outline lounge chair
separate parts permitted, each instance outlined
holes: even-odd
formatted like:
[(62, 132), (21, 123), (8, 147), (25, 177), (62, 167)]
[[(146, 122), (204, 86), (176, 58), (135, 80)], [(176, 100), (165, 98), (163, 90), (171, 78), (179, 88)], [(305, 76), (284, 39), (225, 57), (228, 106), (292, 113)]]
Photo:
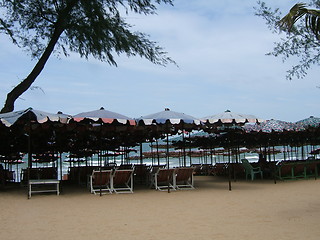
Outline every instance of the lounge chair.
[(155, 174), (157, 173), (158, 169), (162, 168), (166, 168), (166, 165), (152, 165), (148, 167), (147, 178), (147, 184), (152, 183), (152, 179), (153, 179)]
[(93, 193), (96, 195), (98, 192), (100, 195), (103, 194), (112, 193), (111, 184), (112, 170), (93, 170), (92, 174), (90, 177), (90, 185), (91, 193)]
[(193, 167), (195, 169), (194, 172), (195, 175), (201, 175), (201, 170), (202, 164), (192, 164), (191, 167)]
[(173, 179), (174, 169), (160, 168), (159, 168), (156, 173), (152, 174), (151, 177), (151, 182), (150, 187), (152, 187), (154, 186), (156, 190), (163, 191), (169, 190), (170, 189), (175, 190), (174, 186), (173, 185)]
[(187, 167), (183, 167), (185, 168), (176, 168), (174, 172), (173, 185), (175, 189), (181, 190), (186, 189), (186, 190), (190, 189), (194, 189), (194, 183), (193, 176), (195, 168)]
[(148, 172), (148, 166), (145, 164), (137, 164), (135, 165), (134, 166), (134, 181), (137, 185), (137, 183), (143, 184), (146, 184), (147, 180)]
[(112, 175), (112, 180), (111, 187), (113, 192), (118, 193), (133, 193), (133, 175), (134, 169), (115, 169)]
[(133, 165), (131, 164), (122, 164), (118, 167), (116, 168), (119, 169), (132, 169), (133, 167)]
[(247, 180), (249, 175), (251, 176), (251, 180), (254, 180), (256, 174), (260, 174), (261, 175), (261, 179), (263, 179), (263, 173), (260, 167), (253, 167), (249, 162), (247, 159), (241, 159), (242, 164), (245, 170), (245, 172), (246, 180)]

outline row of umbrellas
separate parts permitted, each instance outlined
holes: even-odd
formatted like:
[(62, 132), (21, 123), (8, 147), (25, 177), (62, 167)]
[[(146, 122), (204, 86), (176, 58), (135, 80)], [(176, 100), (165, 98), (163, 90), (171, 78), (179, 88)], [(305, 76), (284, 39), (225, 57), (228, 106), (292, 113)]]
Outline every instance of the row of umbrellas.
[[(79, 113), (73, 116), (59, 112), (54, 114), (29, 108), (24, 110), (0, 114), (0, 142), (5, 143), (10, 152), (13, 150), (11, 144), (16, 144), (23, 138), (25, 139), (21, 143), (16, 149), (26, 148), (25, 143), (28, 142), (28, 150), (21, 152), (35, 153), (35, 150), (47, 148), (51, 144), (56, 144), (57, 149), (62, 152), (66, 150), (85, 150), (88, 146), (92, 147), (96, 145), (98, 150), (105, 150), (102, 146), (135, 146), (144, 140), (166, 136), (168, 141), (168, 133), (174, 133), (177, 129), (182, 130), (202, 129), (209, 132), (223, 131), (227, 128), (240, 130), (247, 133), (254, 132), (259, 132), (268, 133), (290, 131), (298, 132), (311, 128), (318, 128), (320, 125), (320, 118), (312, 117), (293, 123), (276, 120), (264, 120), (252, 115), (234, 113), (228, 110), (223, 113), (210, 116), (199, 119), (186, 114), (173, 111), (167, 108), (163, 111), (133, 119), (121, 114), (106, 110), (102, 108), (92, 111)], [(38, 130), (37, 139), (30, 137), (33, 130)], [(233, 139), (229, 138), (221, 138), (220, 141), (230, 142)], [(204, 143), (200, 145), (213, 145), (206, 138)], [(28, 154), (28, 162), (31, 167), (31, 154)], [(186, 146), (184, 136), (182, 148), (185, 150)], [(1, 155), (4, 149), (0, 145)], [(256, 143), (256, 138), (250, 141)], [(11, 137), (4, 138), (6, 134)], [(249, 138), (243, 140), (249, 142)], [(184, 153), (184, 162), (186, 162), (185, 155)], [(233, 140), (239, 141), (237, 137)], [(107, 127), (102, 130), (102, 126)], [(33, 149), (29, 148), (32, 144)]]
[(229, 110), (219, 114), (209, 116), (199, 119), (183, 113), (172, 111), (167, 108), (163, 111), (133, 119), (121, 114), (106, 110), (103, 107), (93, 111), (79, 113), (73, 116), (58, 112), (57, 114), (49, 113), (29, 108), (25, 110), (17, 111), (8, 113), (0, 114), (0, 119), (3, 125), (9, 127), (19, 121), (28, 120), (32, 120), (39, 123), (54, 122), (66, 123), (71, 121), (78, 122), (90, 121), (103, 123), (106, 124), (131, 125), (143, 125), (147, 126), (154, 125), (161, 125), (168, 124), (175, 125), (184, 124), (184, 127), (192, 125), (196, 126), (203, 125), (227, 126), (244, 125), (243, 129), (247, 132), (266, 132), (299, 131), (304, 130), (309, 127), (319, 127), (320, 123), (320, 118), (314, 117), (312, 116), (303, 120), (294, 123), (271, 119), (266, 121), (253, 115), (234, 113)]

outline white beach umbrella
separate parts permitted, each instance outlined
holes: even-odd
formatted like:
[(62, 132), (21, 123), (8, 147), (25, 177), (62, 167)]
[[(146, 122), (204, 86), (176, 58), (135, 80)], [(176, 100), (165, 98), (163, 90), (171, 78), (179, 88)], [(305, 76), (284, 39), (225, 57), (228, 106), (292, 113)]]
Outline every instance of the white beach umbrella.
[(182, 123), (189, 124), (200, 125), (201, 123), (200, 119), (198, 119), (192, 116), (183, 113), (172, 111), (168, 108), (165, 108), (165, 110), (160, 112), (155, 113), (137, 118), (137, 121), (141, 122), (145, 125), (158, 124), (164, 124), (168, 123), (173, 124), (173, 125)]
[(237, 113), (231, 112), (230, 110), (226, 110), (225, 112), (209, 116), (201, 118), (201, 120), (210, 124), (232, 124), (232, 123), (236, 124), (255, 123), (259, 123), (264, 122), (264, 120), (253, 115)]
[(73, 120), (77, 122), (84, 121), (82, 120), (88, 119), (96, 122), (100, 120), (104, 123), (109, 123), (109, 124), (117, 122), (121, 124), (123, 124), (136, 125), (136, 124), (135, 120), (124, 115), (114, 112), (106, 110), (102, 107), (100, 109), (87, 112), (83, 112), (75, 115), (73, 116)]
[(48, 121), (54, 122), (67, 123), (71, 116), (66, 114), (60, 113), (55, 114), (33, 109), (31, 108), (27, 108), (29, 109), (16, 111), (5, 113), (0, 114), (0, 121), (7, 127), (9, 127), (13, 125), (20, 119), (24, 118), (27, 122), (31, 120), (37, 121), (39, 123), (44, 123)]
[[(167, 165), (169, 168), (169, 159), (168, 134), (172, 132), (170, 128), (171, 126), (175, 126), (176, 129), (184, 130), (185, 128), (194, 129), (198, 128), (201, 124), (201, 120), (189, 115), (183, 113), (172, 111), (168, 108), (164, 108), (166, 109), (163, 111), (144, 116), (141, 117), (137, 119), (139, 125), (146, 125), (144, 126), (157, 125), (164, 126), (165, 128), (166, 135), (167, 139)], [(184, 162), (186, 162), (185, 159), (185, 153), (184, 156)], [(182, 130), (183, 137), (184, 139), (184, 133)]]

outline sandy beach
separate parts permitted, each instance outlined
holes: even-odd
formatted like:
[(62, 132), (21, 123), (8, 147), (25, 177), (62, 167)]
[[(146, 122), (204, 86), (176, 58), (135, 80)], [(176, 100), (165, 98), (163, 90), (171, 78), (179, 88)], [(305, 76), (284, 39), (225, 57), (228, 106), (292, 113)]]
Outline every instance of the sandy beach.
[(251, 181), (239, 180), (232, 183), (232, 191), (228, 190), (228, 180), (211, 176), (196, 176), (195, 181), (195, 190), (174, 191), (170, 193), (157, 191), (143, 187), (136, 187), (134, 194), (116, 194), (99, 196), (91, 194), (86, 188), (77, 186), (65, 186), (60, 197), (51, 193), (34, 195), (28, 201), (26, 188), (8, 188), (0, 191), (1, 231), (1, 239), (7, 240), (20, 239), (30, 239), (34, 240), (43, 239), (87, 239), (146, 239), (182, 239), (186, 240), (197, 239), (273, 239), (286, 240), (303, 239), (314, 240), (319, 239), (320, 233), (319, 223), (320, 211), (320, 180), (314, 180), (282, 181), (274, 184), (272, 180), (259, 180)]

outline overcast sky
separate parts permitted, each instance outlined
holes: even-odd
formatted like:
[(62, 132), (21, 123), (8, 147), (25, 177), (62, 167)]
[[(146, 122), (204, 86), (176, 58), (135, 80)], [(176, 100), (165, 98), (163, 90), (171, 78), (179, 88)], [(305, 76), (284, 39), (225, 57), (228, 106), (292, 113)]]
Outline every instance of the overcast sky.
[[(129, 15), (128, 20), (137, 30), (150, 34), (150, 39), (158, 42), (177, 63), (179, 67), (172, 65), (165, 67), (154, 65), (139, 57), (131, 58), (124, 56), (117, 58), (118, 68), (92, 59), (88, 61), (75, 55), (58, 58), (52, 56), (34, 86), (41, 87), (26, 92), (16, 103), (15, 111), (31, 107), (40, 110), (54, 113), (58, 111), (74, 115), (81, 112), (95, 110), (102, 106), (106, 109), (135, 118), (161, 111), (167, 108), (199, 118), (223, 112), (228, 109), (236, 113), (251, 114), (264, 119), (276, 119), (288, 121), (296, 121), (312, 116), (320, 117), (320, 97), (319, 68), (312, 68), (306, 78), (289, 81), (285, 78), (286, 72), (294, 62), (282, 63), (282, 59), (264, 55), (273, 49), (273, 43), (280, 37), (271, 33), (262, 19), (254, 15), (253, 7), (257, 5), (255, 0), (222, 1), (214, 0), (175, 0), (175, 6), (165, 5), (159, 7), (157, 16)], [(0, 36), (0, 104), (2, 108), (7, 93), (30, 72), (35, 63), (26, 53), (11, 44), (7, 37)], [(269, 6), (279, 7), (285, 14), (295, 2), (291, 0), (266, 0)]]

